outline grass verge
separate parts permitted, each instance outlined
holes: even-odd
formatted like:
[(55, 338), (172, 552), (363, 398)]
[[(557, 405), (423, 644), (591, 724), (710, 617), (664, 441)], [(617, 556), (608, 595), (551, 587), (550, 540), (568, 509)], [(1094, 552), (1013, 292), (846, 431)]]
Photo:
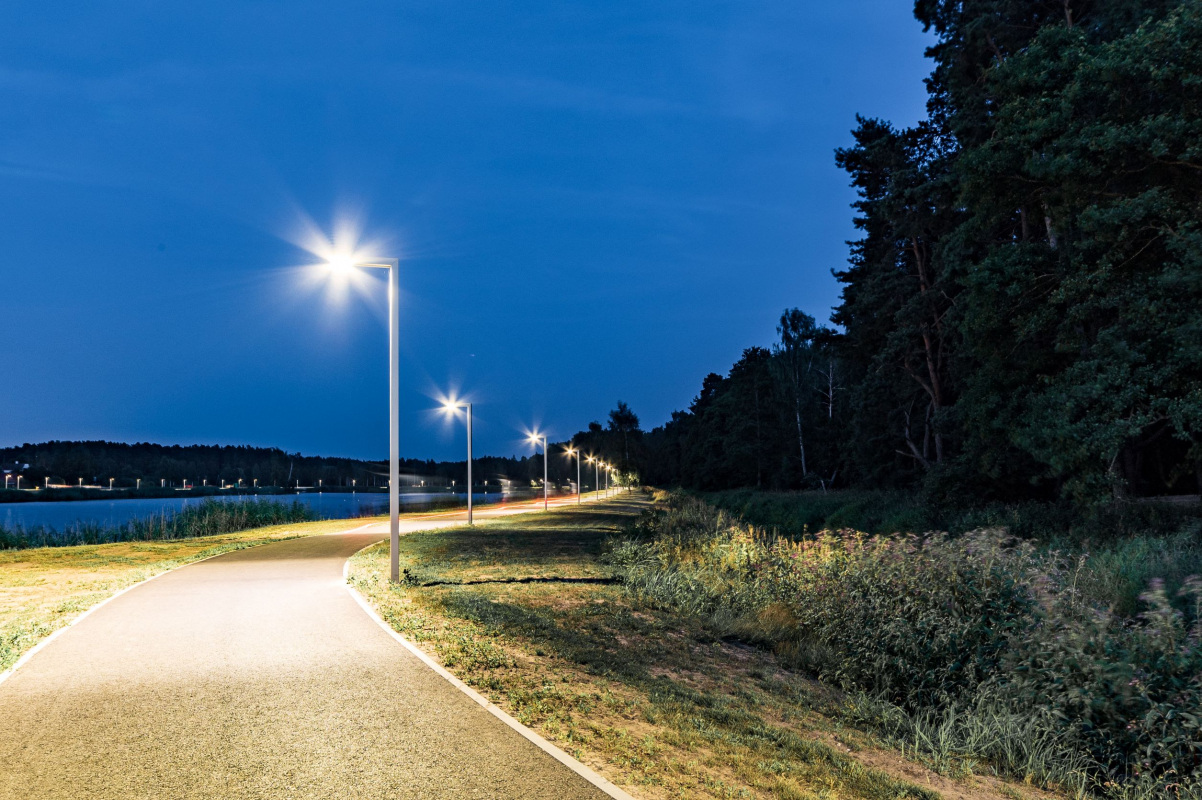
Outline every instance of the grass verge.
[(507, 712), (617, 784), (644, 798), (1012, 798), (1036, 794), (962, 771), (958, 779), (935, 774), (823, 712), (842, 701), (833, 691), (781, 667), (772, 654), (725, 640), (700, 619), (641, 605), (619, 584), (601, 556), (606, 540), (624, 529), (647, 504), (633, 497), (604, 504), (498, 521), (484, 525), (411, 534), (400, 540), (404, 582), (391, 587), (387, 580), (387, 546), (372, 546), (351, 559), (349, 579), (389, 624)]
[(24, 653), (87, 610), (125, 588), (173, 568), (222, 553), (279, 540), (339, 531), (366, 523), (362, 520), (332, 520), (278, 525), (207, 537), (14, 550), (0, 550), (0, 674), (12, 666)]

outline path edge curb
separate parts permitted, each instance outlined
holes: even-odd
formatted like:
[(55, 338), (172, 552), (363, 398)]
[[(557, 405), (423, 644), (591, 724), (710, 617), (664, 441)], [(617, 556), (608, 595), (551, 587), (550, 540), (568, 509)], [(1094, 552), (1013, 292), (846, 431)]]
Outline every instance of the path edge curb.
[(344, 564), (343, 576), (345, 588), (358, 605), (390, 636), (437, 674), (476, 703), (541, 750), (568, 768), (614, 800), (633, 800), (637, 799), (520, 722), (448, 671), (428, 654), (391, 627), (376, 611), (367, 600), (349, 581), (350, 557)]

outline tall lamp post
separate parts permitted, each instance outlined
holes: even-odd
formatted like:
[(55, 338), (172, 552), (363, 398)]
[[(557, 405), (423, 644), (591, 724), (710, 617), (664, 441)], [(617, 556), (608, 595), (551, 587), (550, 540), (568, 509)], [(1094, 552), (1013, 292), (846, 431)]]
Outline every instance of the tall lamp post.
[(534, 432), (528, 437), (528, 441), (537, 447), (540, 441), (542, 445), (544, 458), (544, 511), (548, 510), (549, 505), (548, 500), (548, 475), (547, 440), (545, 435)]
[(581, 496), (582, 490), (580, 474), (581, 470), (580, 457), (580, 450), (569, 447), (566, 450), (566, 455), (570, 456), (575, 456), (577, 464), (577, 491), (578, 505), (581, 505)]
[(377, 262), (356, 262), (351, 257), (331, 258), (328, 263), (330, 269), (344, 274), (355, 268), (388, 270), (389, 326), (389, 385), (390, 407), (389, 444), (390, 565), (390, 578), (393, 583), (399, 581), (399, 397), (399, 288), (399, 259), (381, 259)]
[(473, 525), (473, 493), (472, 464), (473, 460), (472, 443), (472, 432), (473, 426), (472, 403), (468, 402), (458, 402), (452, 399), (444, 403), (444, 409), (452, 413), (459, 408), (466, 408), (467, 442), (467, 521), (469, 525)]
[(590, 455), (586, 460), (594, 465), (594, 492), (600, 493), (599, 472), (600, 459)]

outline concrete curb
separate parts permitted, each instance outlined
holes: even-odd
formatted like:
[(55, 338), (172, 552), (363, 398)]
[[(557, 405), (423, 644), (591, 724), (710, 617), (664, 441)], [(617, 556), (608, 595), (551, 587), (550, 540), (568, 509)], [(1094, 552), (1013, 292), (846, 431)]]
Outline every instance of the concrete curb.
[(344, 565), (344, 583), (351, 596), (359, 605), (384, 631), (427, 666), (457, 689), (533, 744), (607, 795), (616, 800), (637, 800), (627, 793), (526, 726), (521, 723), (449, 672), (421, 649), (401, 635), (382, 619), (366, 600), (349, 582), (349, 558)]

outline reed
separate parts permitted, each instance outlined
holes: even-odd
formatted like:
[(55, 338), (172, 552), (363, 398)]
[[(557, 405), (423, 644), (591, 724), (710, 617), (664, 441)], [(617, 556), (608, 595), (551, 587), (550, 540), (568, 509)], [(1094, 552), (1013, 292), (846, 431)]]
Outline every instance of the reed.
[(299, 502), (259, 501), (227, 502), (207, 500), (196, 506), (187, 507), (178, 512), (157, 514), (133, 519), (119, 526), (106, 525), (93, 522), (80, 522), (60, 530), (47, 526), (7, 528), (0, 526), (0, 550), (101, 544), (130, 541), (156, 541), (204, 537), (274, 525), (313, 521), (317, 517), (310, 508)]

